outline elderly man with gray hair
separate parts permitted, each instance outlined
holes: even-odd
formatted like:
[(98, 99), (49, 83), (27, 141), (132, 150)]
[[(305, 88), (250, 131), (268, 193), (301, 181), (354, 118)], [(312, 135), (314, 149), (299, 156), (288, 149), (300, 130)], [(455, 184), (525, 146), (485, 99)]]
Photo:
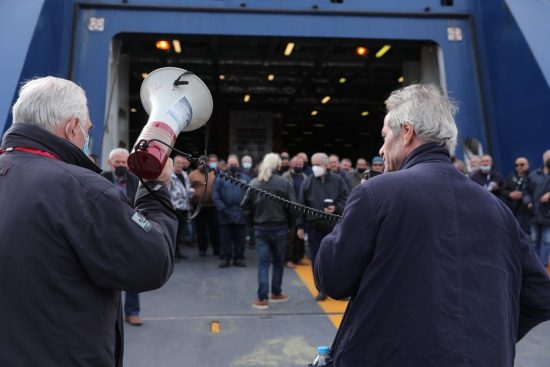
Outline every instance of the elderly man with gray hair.
[[(0, 149), (0, 202), (4, 211), (0, 225), (0, 312), (2, 319), (0, 330), (0, 366), (122, 366), (123, 332), (120, 290), (139, 292), (160, 288), (168, 279), (173, 269), (173, 255), (177, 222), (173, 215), (142, 186), (137, 189), (135, 209), (122, 200), (117, 187), (99, 174), (100, 170), (86, 155), (91, 125), (84, 90), (70, 81), (52, 76), (29, 81), (22, 86), (13, 109), (13, 125), (4, 135)], [(166, 203), (170, 200), (168, 189), (172, 167), (170, 159), (158, 179), (144, 183)]]
[(356, 187), (348, 199), (342, 219), (322, 242), (315, 264), (315, 280), (322, 291), (337, 299), (351, 297), (349, 306), (331, 351), (333, 366), (490, 366), (513, 367), (515, 345), (531, 328), (550, 318), (550, 280), (526, 236), (505, 204), (454, 168), (450, 158), (457, 142), (457, 128), (453, 117), (456, 107), (437, 87), (416, 84), (393, 92), (387, 102), (388, 111), (382, 130), (383, 144), (379, 153), (385, 159), (386, 173), (375, 177)]

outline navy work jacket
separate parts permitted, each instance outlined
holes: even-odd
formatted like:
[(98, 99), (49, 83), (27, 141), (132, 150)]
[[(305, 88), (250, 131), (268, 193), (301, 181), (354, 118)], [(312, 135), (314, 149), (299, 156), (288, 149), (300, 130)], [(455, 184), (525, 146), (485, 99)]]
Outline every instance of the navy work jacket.
[[(95, 367), (122, 366), (123, 332), (122, 328), (120, 290), (143, 292), (161, 287), (168, 279), (173, 269), (173, 256), (177, 225), (177, 220), (141, 186), (137, 191), (134, 209), (121, 200), (120, 190), (98, 173), (99, 169), (73, 144), (33, 125), (16, 123), (5, 135), (1, 149), (17, 147), (30, 148), (41, 154), (9, 150), (0, 156), (0, 367), (61, 366)], [(167, 202), (171, 202), (168, 191), (158, 182), (150, 182), (151, 187)], [(47, 153), (59, 159), (46, 157)]]
[(370, 367), (456, 367), (513, 367), (515, 345), (532, 327), (550, 318), (550, 280), (513, 215), (503, 202), (454, 168), (445, 149), (432, 143), (423, 145), (411, 153), (399, 171), (379, 175), (356, 187), (348, 199), (342, 219), (322, 242), (315, 263), (315, 279), (320, 289), (336, 299), (352, 297), (349, 311), (341, 326), (341, 337), (333, 352), (335, 367), (365, 366)]

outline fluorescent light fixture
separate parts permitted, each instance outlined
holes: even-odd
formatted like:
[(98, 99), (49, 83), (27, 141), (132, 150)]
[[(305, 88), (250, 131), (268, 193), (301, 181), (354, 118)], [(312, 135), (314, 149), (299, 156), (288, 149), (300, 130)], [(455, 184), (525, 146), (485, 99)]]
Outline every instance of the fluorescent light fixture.
[(376, 58), (380, 58), (384, 56), (391, 48), (391, 47), (392, 46), (387, 44), (383, 46), (375, 55)]
[(181, 45), (179, 40), (176, 39), (172, 41), (173, 47), (174, 47), (174, 51), (177, 53), (181, 53), (182, 49), (181, 50)]
[(273, 74), (269, 74), (267, 77), (267, 78), (269, 81), (273, 81), (275, 77), (275, 75)]
[(132, 108), (129, 110), (133, 113), (137, 112), (137, 109), (136, 108)]
[(401, 83), (405, 82), (404, 81), (404, 77), (402, 76), (401, 76), (398, 78), (398, 82)]
[(361, 116), (365, 116), (364, 117), (369, 115), (369, 111), (363, 111), (362, 113), (361, 111)]
[(220, 80), (225, 80), (225, 75), (224, 74), (220, 74), (219, 77)]
[(339, 80), (339, 83), (342, 84), (346, 83), (347, 79), (345, 77), (341, 77)]
[(313, 135), (313, 132), (311, 131), (303, 131), (302, 134), (305, 135)]
[(311, 113), (311, 116), (315, 116), (319, 113), (318, 112), (317, 110), (313, 110)]
[(285, 56), (290, 56), (295, 46), (295, 44), (296, 43), (291, 42), (287, 43), (284, 53)]
[(158, 40), (156, 43), (156, 48), (161, 50), (166, 51), (170, 50), (170, 42), (166, 40)]
[(325, 104), (329, 102), (331, 98), (330, 96), (325, 96), (321, 101), (322, 104)]
[(311, 125), (314, 127), (320, 128), (324, 127), (324, 124), (320, 123), (316, 124)]
[(142, 78), (145, 79), (148, 75), (148, 73), (146, 72), (142, 72), (144, 73), (141, 73)]
[(245, 103), (249, 102), (251, 97), (249, 94), (246, 94), (243, 99)]

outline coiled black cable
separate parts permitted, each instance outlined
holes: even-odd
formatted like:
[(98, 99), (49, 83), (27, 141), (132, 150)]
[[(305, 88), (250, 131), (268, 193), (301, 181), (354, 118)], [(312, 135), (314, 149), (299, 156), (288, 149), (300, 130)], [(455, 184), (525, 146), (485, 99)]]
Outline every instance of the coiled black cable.
[[(208, 172), (214, 171), (219, 178), (229, 182), (234, 185), (242, 189), (260, 196), (261, 198), (274, 201), (291, 210), (300, 212), (304, 214), (335, 222), (341, 219), (340, 215), (326, 213), (323, 211), (300, 204), (283, 198), (266, 191), (250, 185), (239, 180), (226, 173), (209, 167), (204, 160), (195, 157), (188, 153), (183, 152), (158, 139), (152, 139), (148, 140), (142, 140), (137, 143), (136, 149), (146, 149), (150, 142), (157, 142), (173, 150), (198, 166), (202, 166), (205, 173), (205, 187), (208, 182)], [(138, 177), (147, 190), (156, 197), (156, 196), (145, 184), (139, 174)], [(203, 201), (206, 189), (201, 197), (199, 209)], [(192, 217), (196, 216), (198, 212), (196, 209)]]

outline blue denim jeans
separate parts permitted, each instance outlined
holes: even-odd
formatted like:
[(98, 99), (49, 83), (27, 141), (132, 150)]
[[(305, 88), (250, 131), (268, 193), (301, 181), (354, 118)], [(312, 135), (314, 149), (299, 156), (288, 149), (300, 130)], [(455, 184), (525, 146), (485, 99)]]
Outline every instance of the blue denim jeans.
[(531, 227), (531, 233), (530, 233), (532, 245), (534, 246), (543, 266), (546, 267), (548, 264), (550, 256), (550, 226), (546, 226), (537, 224), (532, 224)]
[(271, 293), (277, 295), (281, 294), (281, 289), (284, 267), (285, 252), (287, 241), (287, 236), (288, 230), (262, 231), (255, 230), (256, 244), (256, 249), (258, 257), (258, 282), (259, 280), (258, 297), (259, 300), (267, 300), (269, 289), (269, 266), (271, 259), (273, 263), (271, 285)]
[(130, 292), (126, 292), (124, 306), (124, 312), (125, 316), (135, 316), (139, 315), (140, 311), (140, 308), (139, 293)]

